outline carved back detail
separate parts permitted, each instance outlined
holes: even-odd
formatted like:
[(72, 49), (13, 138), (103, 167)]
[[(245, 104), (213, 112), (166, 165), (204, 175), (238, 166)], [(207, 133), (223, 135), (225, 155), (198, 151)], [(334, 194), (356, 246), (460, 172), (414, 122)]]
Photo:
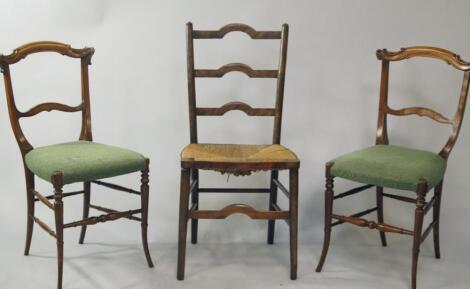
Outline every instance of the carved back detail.
[[(0, 67), (3, 74), (10, 120), (13, 131), (21, 151), (23, 157), (34, 148), (28, 141), (24, 134), (20, 125), (19, 119), (25, 117), (32, 117), (42, 112), (56, 110), (66, 112), (82, 112), (82, 124), (80, 136), (80, 140), (92, 140), (91, 121), (89, 93), (88, 67), (91, 63), (91, 58), (94, 53), (94, 48), (75, 49), (68, 45), (62, 43), (49, 41), (43, 41), (39, 42), (35, 42), (24, 45), (17, 48), (9, 55), (0, 55)], [(11, 76), (9, 67), (31, 54), (42, 52), (55, 52), (73, 58), (80, 58), (81, 64), (81, 103), (77, 106), (69, 106), (64, 104), (52, 102), (43, 103), (39, 104), (24, 112), (19, 111), (16, 105), (12, 84)]]
[[(400, 116), (413, 115), (425, 116), (437, 122), (452, 125), (452, 132), (445, 145), (439, 153), (439, 155), (447, 159), (457, 140), (460, 130), (465, 110), (470, 80), (470, 63), (462, 60), (460, 56), (447, 50), (439, 48), (424, 46), (416, 46), (414, 47), (403, 48), (399, 51), (395, 52), (390, 52), (385, 49), (377, 50), (377, 58), (382, 61), (380, 97), (377, 132), (376, 137), (376, 144), (389, 144), (387, 128), (387, 114)], [(389, 67), (390, 61), (399, 61), (413, 57), (428, 57), (442, 60), (457, 69), (464, 71), (464, 75), (459, 100), (457, 109), (453, 118), (449, 119), (441, 114), (431, 109), (423, 107), (410, 107), (396, 110), (388, 107), (388, 95)]]
[(426, 46), (412, 46), (414, 47), (401, 48), (399, 51), (393, 52), (386, 49), (381, 49), (377, 50), (376, 55), (379, 60), (398, 61), (410, 58), (417, 57), (426, 57), (439, 59), (460, 70), (465, 71), (470, 70), (470, 62), (463, 61), (459, 55), (447, 50), (441, 48)]
[(257, 31), (253, 28), (245, 24), (235, 23), (229, 24), (224, 26), (218, 30), (210, 30), (206, 31), (202, 30), (194, 31), (193, 34), (194, 39), (220, 39), (224, 37), (228, 33), (237, 31), (238, 32), (243, 32), (249, 36), (253, 39), (281, 39), (282, 35), (282, 31)]
[[(229, 111), (238, 110), (245, 112), (248, 116), (270, 116), (274, 117), (273, 144), (279, 144), (280, 142), (282, 115), (287, 48), (288, 34), (288, 25), (284, 24), (281, 31), (258, 31), (247, 25), (238, 23), (226, 25), (218, 30), (193, 30), (192, 23), (187, 23), (187, 32), (186, 36), (187, 44), (187, 62), (188, 84), (188, 95), (190, 126), (190, 139), (191, 143), (198, 143), (197, 130), (197, 116), (220, 116)], [(242, 32), (248, 35), (253, 39), (279, 39), (281, 43), (279, 63), (278, 69), (272, 70), (266, 70), (254, 69), (247, 65), (242, 63), (232, 63), (224, 65), (217, 69), (195, 69), (194, 64), (194, 39), (222, 39), (226, 34), (235, 31)], [(234, 71), (243, 73), (251, 78), (277, 78), (276, 100), (274, 108), (254, 108), (245, 103), (239, 102), (231, 102), (217, 108), (205, 107), (196, 107), (196, 90), (195, 79), (202, 77), (220, 78), (226, 74)]]

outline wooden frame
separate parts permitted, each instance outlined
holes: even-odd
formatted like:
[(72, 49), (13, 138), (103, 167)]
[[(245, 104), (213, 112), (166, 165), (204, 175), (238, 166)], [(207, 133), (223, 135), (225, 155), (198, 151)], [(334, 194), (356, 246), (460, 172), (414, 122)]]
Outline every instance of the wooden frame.
[[(187, 44), (188, 99), (189, 107), (190, 143), (198, 143), (197, 126), (197, 116), (220, 116), (231, 110), (239, 110), (244, 112), (249, 116), (269, 116), (274, 117), (273, 144), (280, 144), (283, 101), (288, 37), (288, 25), (284, 24), (281, 31), (258, 31), (244, 24), (229, 24), (218, 30), (193, 30), (192, 23), (188, 23), (186, 36)], [(239, 213), (247, 215), (253, 219), (268, 219), (268, 243), (273, 244), (274, 238), (275, 220), (284, 219), (290, 227), (291, 273), (291, 279), (297, 279), (297, 242), (298, 174), (299, 162), (287, 162), (283, 163), (269, 162), (258, 163), (248, 162), (236, 162), (238, 163), (181, 160), (181, 169), (178, 260), (177, 273), (177, 280), (183, 280), (184, 276), (187, 223), (191, 218), (191, 240), (193, 244), (197, 243), (198, 219), (223, 219), (232, 214)], [(279, 65), (278, 70), (264, 70), (254, 69), (245, 64), (237, 63), (228, 64), (216, 69), (194, 69), (194, 39), (222, 39), (226, 34), (235, 31), (244, 32), (253, 39), (275, 39), (281, 42)], [(221, 77), (228, 73), (235, 71), (241, 72), (252, 78), (277, 78), (276, 101), (274, 108), (254, 108), (244, 102), (233, 102), (226, 104), (219, 108), (197, 107), (196, 102), (196, 78), (203, 77)], [(271, 171), (270, 187), (258, 189), (248, 188), (199, 188), (199, 170), (210, 170), (239, 175), (246, 175), (259, 170)], [(269, 211), (259, 211), (246, 205), (236, 204), (227, 206), (221, 210), (199, 210), (199, 193), (269, 193)], [(289, 199), (289, 210), (282, 210), (277, 204), (277, 194), (279, 188)], [(289, 170), (289, 192), (278, 180), (279, 170)], [(191, 195), (191, 206), (189, 209), (189, 195)]]
[[(439, 154), (442, 158), (447, 159), (457, 140), (462, 123), (467, 99), (470, 79), (470, 63), (464, 61), (457, 55), (449, 51), (439, 48), (422, 46), (403, 48), (397, 52), (390, 52), (385, 49), (377, 50), (377, 58), (382, 61), (380, 96), (377, 131), (376, 136), (376, 144), (385, 145), (389, 144), (387, 128), (387, 115), (395, 115), (399, 116), (414, 115), (425, 116), (437, 122), (451, 125), (453, 129), (451, 135)], [(439, 232), (440, 209), (443, 181), (434, 187), (434, 195), (430, 200), (426, 201), (427, 192), (431, 189), (426, 179), (421, 179), (416, 190), (416, 198), (384, 193), (383, 187), (376, 187), (376, 195), (377, 207), (348, 216), (333, 214), (333, 200), (358, 193), (374, 186), (372, 185), (365, 185), (335, 196), (333, 189), (334, 176), (331, 175), (330, 170), (334, 163), (329, 161), (326, 166), (325, 215), (325, 236), (322, 253), (316, 271), (321, 272), (328, 251), (332, 227), (346, 222), (359, 226), (379, 230), (383, 247), (387, 245), (385, 233), (389, 232), (413, 236), (412, 267), (412, 288), (416, 289), (416, 283), (418, 257), (421, 244), (433, 230), (435, 256), (440, 259)], [(399, 61), (413, 57), (426, 57), (439, 59), (464, 72), (463, 80), (457, 110), (454, 116), (451, 120), (435, 111), (424, 107), (411, 107), (397, 110), (389, 107), (388, 100), (389, 61)], [(397, 227), (384, 223), (383, 208), (383, 197), (416, 204), (414, 229), (410, 230)], [(433, 219), (423, 233), (423, 217), (433, 208)], [(376, 211), (379, 221), (369, 221), (360, 217)], [(333, 219), (338, 220), (333, 223)]]
[[(54, 173), (51, 180), (54, 190), (53, 195), (45, 196), (35, 190), (35, 176), (27, 167), (24, 161), (25, 155), (33, 149), (22, 131), (19, 120), (21, 118), (34, 116), (42, 112), (55, 110), (66, 112), (82, 112), (82, 124), (79, 140), (92, 141), (88, 69), (94, 52), (93, 48), (74, 49), (69, 45), (56, 42), (44, 41), (27, 44), (19, 47), (10, 55), (0, 55), (0, 68), (4, 78), (10, 120), (12, 128), (20, 149), (23, 160), (26, 182), (27, 204), (27, 231), (24, 255), (29, 255), (34, 222), (57, 240), (58, 279), (57, 288), (62, 289), (63, 255), (63, 230), (67, 228), (81, 227), (79, 243), (83, 244), (88, 225), (124, 218), (141, 222), (142, 240), (146, 259), (149, 267), (154, 267), (148, 248), (147, 229), (149, 186), (149, 161), (147, 158), (145, 169), (142, 170), (140, 191), (136, 191), (112, 184), (100, 181), (85, 182), (82, 191), (63, 193), (62, 173), (58, 171)], [(74, 58), (79, 58), (81, 65), (81, 88), (82, 102), (77, 106), (73, 107), (59, 103), (42, 103), (25, 112), (19, 111), (15, 103), (9, 66), (16, 63), (31, 54), (40, 52), (53, 52)], [(130, 193), (141, 195), (141, 209), (120, 212), (110, 209), (90, 204), (91, 183)], [(63, 198), (80, 194), (84, 194), (83, 219), (78, 221), (64, 224), (63, 217)], [(38, 200), (54, 211), (55, 219), (55, 231), (35, 216), (35, 204)], [(94, 217), (89, 217), (89, 208), (105, 212), (106, 214)], [(133, 215), (141, 214), (140, 218)]]

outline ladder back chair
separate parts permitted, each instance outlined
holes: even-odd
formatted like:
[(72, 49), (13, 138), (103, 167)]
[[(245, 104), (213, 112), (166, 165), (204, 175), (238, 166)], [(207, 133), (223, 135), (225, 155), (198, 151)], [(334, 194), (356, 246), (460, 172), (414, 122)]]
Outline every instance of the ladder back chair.
[[(377, 57), (382, 63), (380, 93), (376, 139), (376, 145), (368, 148), (343, 155), (326, 164), (325, 217), (325, 235), (322, 253), (316, 271), (321, 272), (328, 250), (332, 227), (345, 223), (349, 223), (362, 227), (379, 230), (382, 245), (387, 246), (385, 232), (395, 233), (413, 236), (411, 288), (416, 289), (416, 280), (419, 250), (421, 244), (432, 231), (434, 239), (435, 258), (440, 258), (439, 235), (440, 208), (441, 202), (443, 181), (448, 157), (457, 140), (462, 123), (466, 104), (470, 78), (470, 62), (463, 61), (458, 55), (443, 49), (424, 46), (403, 48), (397, 52), (391, 52), (384, 49), (377, 51)], [(423, 107), (411, 107), (400, 109), (393, 109), (388, 104), (389, 65), (390, 61), (399, 61), (414, 57), (423, 57), (440, 59), (455, 68), (462, 71), (464, 75), (457, 109), (454, 117), (450, 119), (431, 109)], [(440, 123), (452, 125), (452, 132), (445, 145), (439, 153), (415, 149), (389, 144), (387, 125), (387, 115), (404, 116), (413, 115), (424, 116)], [(404, 229), (384, 223), (383, 208), (383, 197), (416, 204), (414, 229)], [(349, 216), (345, 216), (333, 213), (333, 201), (345, 197), (361, 192), (372, 187), (376, 187), (376, 207)], [(342, 178), (366, 184), (334, 196), (333, 183), (335, 177)], [(383, 187), (415, 192), (417, 197), (409, 197), (400, 195), (385, 193)], [(432, 209), (433, 211), (432, 221), (423, 232), (423, 218)], [(367, 220), (361, 217), (376, 211), (378, 222)], [(426, 195), (430, 189), (434, 189), (434, 195), (427, 200)]]
[[(257, 31), (251, 27), (243, 24), (229, 24), (218, 30), (207, 31), (203, 30), (193, 30), (192, 23), (187, 23), (187, 62), (190, 139), (190, 144), (184, 148), (181, 154), (181, 176), (177, 280), (184, 280), (184, 274), (187, 227), (187, 222), (191, 218), (191, 243), (197, 244), (198, 219), (223, 219), (232, 214), (241, 213), (246, 215), (253, 219), (269, 219), (267, 242), (273, 244), (274, 236), (275, 220), (284, 219), (290, 227), (290, 253), (291, 279), (296, 279), (297, 271), (297, 240), (298, 172), (300, 161), (292, 151), (280, 145), (283, 100), (288, 38), (288, 25), (284, 24), (281, 31)], [(235, 31), (244, 32), (253, 39), (275, 39), (281, 42), (279, 65), (278, 70), (263, 70), (253, 69), (246, 64), (236, 63), (227, 64), (217, 69), (195, 69), (193, 39), (222, 39), (226, 34)], [(243, 102), (230, 102), (218, 108), (198, 107), (196, 103), (196, 78), (206, 77), (219, 78), (230, 72), (241, 72), (252, 78), (277, 78), (276, 102), (274, 108), (254, 108)], [(199, 143), (197, 135), (197, 116), (221, 116), (231, 110), (239, 110), (250, 116), (268, 116), (274, 118), (274, 127), (272, 144), (266, 145), (234, 144), (215, 144)], [(208, 170), (237, 175), (248, 175), (255, 171), (271, 171), (270, 184), (269, 188), (208, 188), (200, 187), (198, 170)], [(199, 210), (199, 193), (264, 193), (269, 194), (269, 211), (259, 211), (249, 206), (241, 204), (235, 204), (227, 206), (221, 210)], [(289, 210), (282, 210), (277, 203), (277, 192), (279, 188), (289, 199)], [(289, 170), (289, 191), (278, 180), (279, 170)], [(189, 209), (189, 198), (191, 194), (191, 206)]]
[[(63, 232), (65, 228), (81, 227), (79, 243), (83, 245), (87, 226), (103, 222), (124, 218), (137, 221), (141, 223), (142, 242), (148, 266), (153, 267), (147, 241), (147, 229), (149, 186), (149, 159), (135, 152), (125, 149), (93, 142), (92, 138), (88, 70), (94, 52), (93, 48), (74, 49), (69, 45), (56, 42), (44, 41), (27, 44), (17, 48), (11, 55), (0, 55), (0, 67), (3, 74), (10, 120), (12, 128), (21, 152), (25, 172), (27, 203), (27, 229), (24, 255), (29, 255), (34, 222), (57, 240), (58, 279), (57, 288), (62, 288), (63, 257)], [(10, 71), (10, 67), (32, 53), (53, 52), (73, 58), (79, 58), (81, 65), (81, 103), (77, 106), (70, 106), (60, 103), (50, 102), (39, 104), (24, 112), (18, 109), (15, 102)], [(82, 116), (81, 133), (78, 141), (64, 143), (35, 148), (30, 144), (24, 134), (20, 125), (20, 119), (34, 116), (40, 113), (53, 110), (67, 112), (81, 112)], [(132, 194), (141, 195), (141, 208), (127, 211), (119, 211), (91, 204), (91, 183)], [(83, 219), (68, 223), (64, 223), (63, 214), (64, 207), (63, 198), (83, 193)], [(141, 171), (141, 186), (139, 191), (102, 181), (100, 179), (122, 175)], [(54, 212), (55, 218), (55, 231), (44, 222), (35, 216), (35, 204), (38, 200)], [(46, 196), (35, 189), (35, 176), (51, 183), (53, 187), (53, 195)], [(63, 192), (63, 186), (78, 182), (83, 183), (83, 190), (72, 192)], [(89, 217), (90, 208), (107, 213), (94, 217)], [(141, 217), (134, 216), (141, 213)]]

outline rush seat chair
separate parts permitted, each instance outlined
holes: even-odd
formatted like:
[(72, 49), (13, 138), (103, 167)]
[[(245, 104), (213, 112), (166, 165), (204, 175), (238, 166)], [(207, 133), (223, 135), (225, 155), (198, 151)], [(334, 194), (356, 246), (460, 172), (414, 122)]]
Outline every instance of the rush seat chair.
[[(268, 243), (272, 245), (274, 238), (275, 219), (284, 219), (290, 227), (290, 253), (291, 279), (296, 279), (297, 273), (297, 244), (298, 170), (300, 162), (293, 152), (280, 144), (284, 86), (288, 37), (288, 25), (284, 24), (281, 31), (257, 31), (249, 26), (242, 24), (229, 24), (218, 30), (193, 30), (192, 23), (187, 23), (187, 62), (190, 132), (190, 144), (184, 148), (181, 154), (181, 174), (177, 279), (184, 280), (184, 274), (187, 227), (187, 223), (191, 218), (191, 240), (193, 244), (197, 243), (198, 219), (223, 219), (234, 213), (240, 213), (248, 215), (251, 219), (268, 219)], [(193, 39), (222, 39), (226, 34), (235, 31), (243, 32), (253, 39), (279, 39), (281, 43), (279, 66), (277, 70), (263, 70), (253, 69), (247, 65), (239, 63), (226, 64), (218, 69), (194, 69)], [(238, 102), (230, 102), (218, 108), (200, 107), (196, 105), (196, 79), (204, 77), (219, 78), (230, 72), (244, 72), (249, 78), (272, 78), (277, 79), (276, 101), (274, 108), (253, 108), (246, 103)], [(259, 145), (251, 144), (217, 144), (199, 143), (197, 132), (197, 117), (220, 116), (231, 110), (239, 110), (250, 116), (274, 117), (274, 126), (272, 143)], [(248, 175), (256, 171), (271, 171), (270, 188), (205, 188), (200, 186), (199, 179), (199, 170), (206, 170), (239, 175)], [(199, 193), (264, 193), (269, 194), (269, 211), (259, 211), (247, 205), (235, 204), (227, 206), (221, 210), (201, 210), (199, 204)], [(279, 188), (289, 199), (289, 210), (282, 210), (277, 203), (277, 192)], [(280, 170), (288, 170), (290, 178), (289, 191), (277, 179)], [(191, 205), (189, 209), (189, 198), (191, 194)]]
[[(27, 227), (26, 242), (24, 254), (29, 255), (34, 223), (43, 229), (57, 241), (58, 279), (57, 288), (62, 288), (63, 257), (63, 232), (65, 228), (81, 227), (79, 243), (83, 244), (88, 225), (124, 218), (140, 222), (143, 246), (148, 266), (153, 267), (147, 240), (147, 228), (149, 189), (149, 159), (138, 153), (125, 149), (93, 142), (92, 138), (90, 104), (88, 70), (94, 52), (93, 48), (74, 49), (68, 45), (56, 42), (43, 41), (27, 44), (17, 48), (11, 55), (0, 55), (0, 68), (3, 73), (10, 120), (12, 128), (20, 149), (23, 160), (26, 183), (27, 207)], [(39, 104), (24, 112), (18, 109), (15, 102), (10, 71), (10, 67), (32, 53), (53, 52), (81, 60), (81, 103), (77, 106), (69, 106), (64, 104), (52, 102)], [(78, 141), (56, 144), (35, 148), (29, 143), (20, 125), (20, 119), (34, 116), (43, 112), (54, 110), (71, 113), (81, 111), (82, 119), (81, 133)], [(141, 199), (141, 208), (125, 211), (119, 211), (91, 204), (91, 183), (132, 194), (139, 195)], [(64, 209), (63, 198), (80, 194), (84, 195), (83, 219), (68, 223), (64, 223), (63, 214)], [(102, 179), (141, 171), (141, 185), (139, 191), (102, 181)], [(35, 215), (35, 202), (41, 202), (54, 212), (55, 218), (55, 231)], [(53, 195), (46, 196), (35, 189), (35, 176), (53, 184)], [(63, 192), (63, 186), (73, 183), (83, 183), (83, 190), (72, 192)], [(105, 212), (106, 214), (90, 217), (89, 212), (90, 208)], [(134, 216), (141, 213), (141, 217)]]
[[(380, 96), (376, 137), (376, 145), (338, 157), (326, 164), (325, 217), (325, 235), (322, 253), (316, 271), (321, 272), (328, 251), (332, 227), (345, 223), (379, 230), (382, 245), (387, 246), (385, 232), (408, 235), (413, 237), (412, 262), (412, 288), (416, 289), (416, 281), (418, 258), (421, 244), (432, 231), (434, 239), (435, 258), (440, 258), (439, 233), (440, 208), (444, 175), (449, 155), (457, 140), (462, 123), (466, 104), (470, 78), (470, 63), (463, 61), (458, 55), (444, 49), (422, 46), (404, 48), (397, 52), (391, 52), (384, 49), (377, 51), (377, 58), (382, 61)], [(463, 80), (457, 109), (454, 117), (450, 119), (433, 110), (423, 107), (411, 107), (400, 109), (393, 109), (388, 104), (389, 62), (406, 60), (415, 57), (423, 57), (439, 59), (447, 63), (456, 69), (463, 71)], [(439, 153), (389, 144), (389, 140), (387, 128), (387, 115), (403, 116), (414, 115), (423, 116), (444, 124), (451, 125), (452, 132), (445, 145)], [(413, 229), (404, 229), (384, 223), (383, 202), (384, 197), (415, 204), (415, 220)], [(376, 207), (348, 216), (333, 213), (333, 201), (342, 198), (356, 194), (372, 187), (376, 187)], [(334, 178), (341, 178), (365, 184), (335, 196), (333, 189)], [(383, 188), (390, 188), (412, 192), (413, 196), (407, 196), (385, 193)], [(433, 210), (432, 221), (423, 232), (423, 216)], [(376, 210), (378, 222), (366, 220), (362, 217)], [(434, 188), (434, 195), (430, 198), (426, 198), (428, 192)]]

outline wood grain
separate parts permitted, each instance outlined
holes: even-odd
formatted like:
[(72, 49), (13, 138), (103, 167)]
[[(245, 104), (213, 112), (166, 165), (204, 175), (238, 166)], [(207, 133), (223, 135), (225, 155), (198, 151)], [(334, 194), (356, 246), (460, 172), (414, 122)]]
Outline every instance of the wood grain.
[(230, 63), (225, 65), (224, 65), (217, 69), (195, 69), (195, 77), (199, 77), (218, 78), (222, 77), (226, 74), (232, 72), (241, 72), (251, 78), (278, 78), (278, 70), (258, 70), (254, 69), (247, 64), (239, 63)]
[(141, 213), (142, 209), (134, 209), (136, 210), (131, 210), (119, 212), (114, 212), (98, 216), (92, 217), (77, 221), (65, 224), (64, 223), (64, 228), (68, 228), (85, 225), (91, 225), (119, 219), (122, 218), (128, 218), (133, 215), (136, 214)]
[(232, 102), (225, 104), (219, 108), (197, 107), (196, 112), (198, 116), (221, 116), (230, 111), (237, 110), (241, 111), (250, 116), (275, 116), (275, 109), (269, 108), (254, 108), (243, 102), (236, 102)]
[[(90, 182), (85, 182), (83, 191), (63, 193), (63, 187), (62, 174), (60, 170), (55, 172), (50, 180), (54, 188), (54, 194), (50, 196), (44, 196), (35, 190), (35, 176), (27, 167), (25, 161), (25, 155), (34, 149), (25, 136), (20, 125), (19, 119), (23, 117), (32, 117), (42, 112), (56, 110), (71, 113), (81, 111), (82, 115), (81, 128), (79, 140), (92, 141), (91, 115), (88, 68), (91, 63), (91, 58), (94, 52), (93, 48), (74, 49), (70, 45), (49, 41), (42, 41), (28, 44), (18, 47), (11, 55), (0, 55), (0, 69), (3, 74), (10, 122), (16, 139), (22, 155), (26, 182), (27, 204), (28, 213), (25, 251), (25, 255), (29, 254), (33, 230), (33, 224), (36, 223), (57, 239), (57, 264), (58, 268), (57, 281), (57, 288), (62, 289), (63, 265), (63, 228), (82, 226), (79, 243), (83, 243), (87, 225), (118, 219), (124, 217), (142, 221), (142, 235), (145, 252), (149, 266), (153, 266), (146, 242), (146, 233), (148, 202), (148, 160), (145, 175), (142, 179), (145, 195), (141, 200), (142, 209), (123, 212), (119, 212), (106, 208), (95, 206), (96, 209), (109, 212), (108, 214), (89, 218), (88, 213), (90, 206)], [(80, 59), (81, 79), (81, 103), (77, 106), (71, 106), (60, 103), (52, 102), (41, 103), (24, 112), (17, 110), (10, 71), (10, 66), (31, 54), (41, 52), (55, 52), (70, 57)], [(63, 197), (84, 193), (83, 219), (64, 225), (63, 218)], [(38, 200), (54, 210), (55, 220), (55, 232), (35, 216), (35, 204)], [(141, 195), (139, 192), (116, 185), (97, 181), (97, 183), (114, 189)], [(146, 210), (141, 220), (131, 215), (142, 212)], [(49, 129), (54, 129), (58, 124), (54, 123)], [(49, 202), (53, 198), (55, 203)]]
[(194, 39), (221, 39), (227, 34), (231, 32), (242, 32), (246, 34), (253, 39), (281, 39), (281, 32), (277, 31), (258, 31), (251, 27), (245, 24), (237, 23), (234, 23), (223, 26), (218, 30), (197, 30), (193, 32)]
[(332, 214), (332, 217), (338, 220), (356, 225), (362, 227), (367, 227), (370, 229), (376, 229), (384, 232), (388, 232), (402, 234), (413, 235), (413, 231), (386, 224), (380, 223), (378, 223), (374, 221), (370, 221), (362, 218), (354, 217), (343, 216), (334, 214)]
[(470, 62), (463, 61), (460, 56), (448, 50), (440, 48), (428, 46), (411, 46), (413, 47), (402, 48), (398, 51), (393, 52), (386, 49), (381, 49), (377, 50), (376, 55), (379, 60), (398, 61), (415, 57), (427, 57), (439, 59), (460, 70), (466, 71), (470, 70)]
[(422, 107), (412, 107), (396, 110), (391, 108), (387, 106), (385, 109), (385, 113), (395, 115), (402, 116), (413, 115), (424, 116), (444, 124), (449, 124), (453, 125), (454, 123), (446, 117), (439, 113), (431, 109), (426, 108)]
[[(273, 144), (280, 144), (281, 128), (288, 36), (288, 25), (284, 24), (281, 31), (257, 31), (248, 25), (240, 24), (229, 24), (218, 30), (194, 30), (192, 23), (187, 23), (186, 28), (187, 56), (187, 75), (190, 140), (191, 144), (198, 144), (198, 135), (197, 116), (221, 116), (230, 111), (237, 110), (244, 112), (249, 116), (269, 116), (274, 118), (273, 133)], [(191, 240), (192, 244), (197, 244), (197, 233), (198, 219), (223, 219), (233, 214), (239, 213), (244, 214), (254, 219), (268, 219), (268, 243), (272, 245), (274, 238), (274, 223), (276, 219), (284, 219), (290, 227), (291, 271), (291, 279), (297, 279), (297, 205), (298, 177), (299, 160), (267, 161), (259, 162), (242, 159), (238, 161), (198, 161), (193, 158), (187, 159), (181, 158), (180, 205), (179, 214), (178, 253), (177, 280), (184, 280), (187, 222), (191, 218)], [(217, 69), (194, 69), (194, 39), (221, 39), (227, 34), (235, 31), (243, 32), (255, 39), (280, 39), (280, 49), (279, 64), (277, 70), (267, 69), (260, 70), (241, 63), (231, 63), (224, 65)], [(241, 72), (251, 78), (277, 78), (275, 108), (253, 108), (248, 104), (236, 101), (228, 103), (218, 108), (196, 106), (196, 78), (203, 77), (219, 78), (230, 72)], [(208, 170), (240, 176), (248, 175), (255, 171), (265, 170), (272, 172), (272, 178), (277, 178), (278, 170), (290, 170), (290, 192), (285, 192), (289, 199), (289, 211), (280, 211), (279, 207), (276, 202), (278, 185), (271, 180), (270, 189), (199, 188), (198, 175), (199, 170)], [(249, 206), (242, 204), (234, 204), (227, 206), (221, 210), (199, 210), (199, 193), (205, 192), (213, 193), (218, 192), (232, 192), (250, 193), (254, 192), (269, 193), (269, 211), (258, 211)], [(190, 193), (191, 195), (191, 208), (188, 209)], [(190, 177), (194, 181), (190, 186)]]
[(86, 58), (89, 62), (94, 52), (94, 48), (87, 47), (80, 49), (73, 48), (69, 45), (57, 42), (51, 41), (41, 41), (37, 42), (34, 42), (23, 45), (15, 49), (11, 54), (7, 55), (0, 55), (0, 63), (3, 65), (9, 64), (8, 65), (16, 63), (28, 56), (28, 55), (40, 52), (55, 52), (69, 57), (76, 58)]
[(283, 211), (279, 212), (275, 211), (258, 211), (251, 207), (247, 205), (243, 204), (233, 204), (225, 207), (221, 210), (200, 210), (189, 212), (189, 218), (206, 219), (224, 219), (233, 214), (237, 214), (238, 213), (246, 215), (252, 219), (289, 219), (289, 211)]
[(46, 111), (49, 112), (53, 110), (55, 110), (65, 112), (77, 112), (82, 110), (83, 108), (83, 103), (77, 106), (70, 106), (59, 103), (49, 102), (47, 103), (42, 103), (38, 105), (37, 105), (25, 112), (21, 112), (19, 113), (19, 117), (30, 117)]

